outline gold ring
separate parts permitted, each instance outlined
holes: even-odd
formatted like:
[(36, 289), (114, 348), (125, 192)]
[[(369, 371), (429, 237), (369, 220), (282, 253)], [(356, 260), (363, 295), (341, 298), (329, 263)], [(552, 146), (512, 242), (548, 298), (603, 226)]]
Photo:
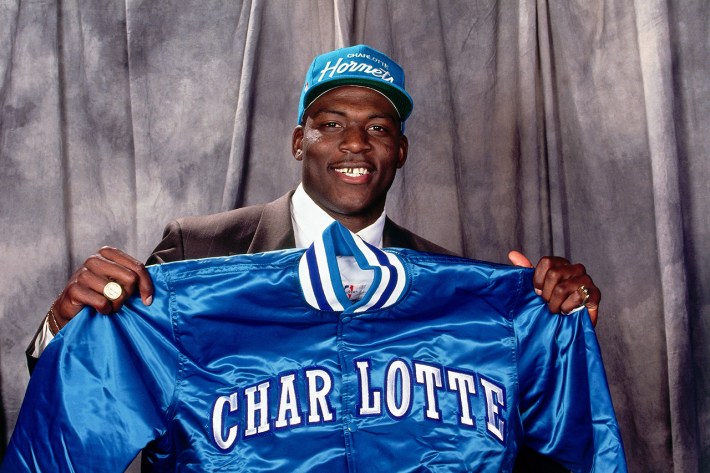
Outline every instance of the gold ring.
[(105, 285), (103, 289), (103, 293), (106, 298), (111, 301), (115, 301), (122, 295), (123, 291), (122, 287), (118, 283), (111, 281)]
[(583, 299), (580, 305), (580, 307), (586, 305), (587, 302), (590, 296), (590, 292), (584, 285), (580, 285), (576, 290), (582, 298)]

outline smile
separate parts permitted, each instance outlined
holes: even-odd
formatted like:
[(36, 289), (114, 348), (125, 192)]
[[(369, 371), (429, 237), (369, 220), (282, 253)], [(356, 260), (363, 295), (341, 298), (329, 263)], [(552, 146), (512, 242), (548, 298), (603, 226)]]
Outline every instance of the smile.
[(337, 169), (333, 169), (337, 172), (345, 175), (349, 177), (359, 177), (365, 175), (370, 174), (369, 170), (365, 168), (339, 168)]

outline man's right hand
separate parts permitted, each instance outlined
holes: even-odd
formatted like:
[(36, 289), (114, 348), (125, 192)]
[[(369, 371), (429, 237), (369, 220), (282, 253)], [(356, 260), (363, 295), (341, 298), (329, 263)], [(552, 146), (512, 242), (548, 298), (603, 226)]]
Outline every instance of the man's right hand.
[[(119, 309), (128, 298), (137, 288), (145, 305), (151, 305), (153, 296), (153, 285), (150, 276), (143, 263), (120, 250), (110, 247), (103, 247), (95, 254), (89, 257), (80, 268), (75, 271), (66, 286), (53, 305), (54, 319), (50, 326), (58, 325), (59, 330), (65, 325), (85, 306), (89, 306), (103, 314), (108, 314)], [(122, 293), (114, 300), (109, 300), (104, 294), (104, 288), (111, 281), (118, 283), (122, 289)]]

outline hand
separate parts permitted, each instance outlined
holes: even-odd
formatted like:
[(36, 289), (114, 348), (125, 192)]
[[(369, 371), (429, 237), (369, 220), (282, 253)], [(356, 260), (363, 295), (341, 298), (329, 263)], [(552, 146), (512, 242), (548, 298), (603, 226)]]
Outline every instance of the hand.
[[(130, 296), (138, 289), (144, 304), (149, 306), (152, 302), (153, 292), (153, 285), (150, 276), (143, 263), (120, 250), (109, 247), (103, 247), (95, 254), (89, 257), (80, 268), (75, 271), (64, 289), (55, 302), (53, 308), (56, 324), (60, 330), (67, 323), (85, 306), (89, 306), (103, 314), (108, 314), (119, 309)], [(104, 288), (109, 281), (114, 281), (120, 285), (123, 290), (120, 296), (115, 300), (111, 301), (103, 293)]]
[(583, 264), (572, 264), (564, 258), (551, 256), (542, 257), (535, 267), (526, 256), (516, 251), (511, 251), (508, 255), (509, 260), (516, 266), (535, 268), (533, 279), (535, 290), (547, 303), (553, 313), (563, 312), (568, 313), (581, 305), (583, 301), (583, 297), (577, 289), (583, 285), (589, 292), (589, 297), (585, 305), (589, 312), (592, 323), (596, 326), (601, 293), (588, 274)]

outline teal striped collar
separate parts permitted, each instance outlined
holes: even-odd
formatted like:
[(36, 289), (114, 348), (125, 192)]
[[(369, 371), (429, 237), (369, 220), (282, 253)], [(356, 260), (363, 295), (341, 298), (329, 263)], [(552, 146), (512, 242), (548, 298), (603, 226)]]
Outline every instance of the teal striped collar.
[[(403, 264), (395, 254), (383, 251), (365, 242), (337, 221), (327, 227), (320, 237), (306, 250), (299, 263), (299, 279), (308, 304), (317, 309), (325, 311), (356, 313), (388, 307), (397, 302), (405, 291), (407, 284), (407, 276)], [(372, 270), (374, 275), (372, 283), (364, 296), (358, 302), (351, 302), (345, 293), (337, 262), (337, 256), (353, 256), (362, 270)]]

